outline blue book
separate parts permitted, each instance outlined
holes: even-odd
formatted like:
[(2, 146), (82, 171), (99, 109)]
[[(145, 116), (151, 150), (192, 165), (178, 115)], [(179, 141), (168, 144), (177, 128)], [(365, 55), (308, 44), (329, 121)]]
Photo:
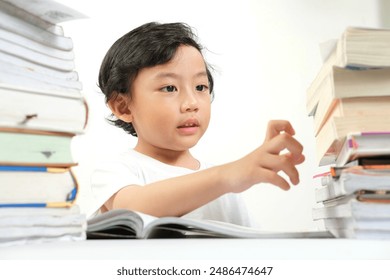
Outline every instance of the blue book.
[(0, 165), (0, 207), (70, 207), (75, 201), (78, 191), (78, 184), (71, 168), (56, 168), (41, 166), (18, 166)]

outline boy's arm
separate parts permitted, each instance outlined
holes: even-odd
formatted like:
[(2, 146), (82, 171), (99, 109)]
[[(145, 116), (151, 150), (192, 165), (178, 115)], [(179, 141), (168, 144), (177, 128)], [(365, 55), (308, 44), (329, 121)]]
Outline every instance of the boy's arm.
[(121, 208), (126, 208), (142, 212), (151, 215), (159, 217), (166, 216), (181, 216), (211, 201), (228, 192), (227, 186), (223, 184), (223, 177), (220, 173), (220, 167), (214, 167), (197, 172), (156, 182), (143, 186), (133, 185), (125, 187), (120, 190), (109, 199), (105, 204), (108, 209)]
[[(164, 180), (143, 186), (134, 185), (125, 187), (112, 196), (105, 204), (106, 209), (125, 208), (138, 211), (158, 217), (167, 216), (180, 216), (192, 211), (224, 194), (231, 192), (242, 192), (255, 184), (263, 182), (273, 184), (285, 190), (289, 189), (290, 185), (283, 177), (277, 174), (281, 171), (288, 175), (291, 183), (295, 185), (299, 183), (299, 176), (296, 166), (304, 161), (302, 153), (303, 147), (293, 136), (295, 132), (288, 121), (271, 121), (268, 126), (267, 133), (264, 144), (246, 156), (236, 161), (190, 174)], [(282, 154), (284, 150), (288, 151)]]

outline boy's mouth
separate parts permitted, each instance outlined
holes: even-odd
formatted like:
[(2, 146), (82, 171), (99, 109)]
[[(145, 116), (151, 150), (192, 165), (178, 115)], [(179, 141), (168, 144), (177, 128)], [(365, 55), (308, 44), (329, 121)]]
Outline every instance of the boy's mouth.
[(178, 127), (179, 128), (183, 128), (192, 127), (196, 127), (199, 126), (194, 123), (187, 123), (185, 124)]
[(199, 122), (197, 120), (193, 119), (189, 120), (186, 121), (182, 124), (178, 126), (178, 128), (182, 128), (197, 127), (199, 126)]

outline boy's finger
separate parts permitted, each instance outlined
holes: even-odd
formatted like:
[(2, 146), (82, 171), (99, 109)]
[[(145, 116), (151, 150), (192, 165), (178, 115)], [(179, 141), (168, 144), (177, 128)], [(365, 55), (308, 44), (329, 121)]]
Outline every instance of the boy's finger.
[(294, 135), (295, 133), (295, 131), (290, 123), (291, 122), (289, 122), (285, 120), (271, 120), (268, 124), (267, 132), (266, 134), (265, 141), (267, 141), (273, 138), (278, 135), (282, 132), (289, 133), (287, 134)]
[(285, 179), (280, 176), (275, 172), (271, 170), (265, 169), (264, 168), (263, 173), (264, 183), (269, 183), (273, 185), (277, 186), (284, 190), (288, 190), (290, 189), (290, 185), (289, 184)]
[(284, 172), (289, 178), (292, 184), (297, 185), (299, 182), (299, 173), (295, 165), (293, 160), (289, 154), (284, 154), (286, 155), (269, 155), (267, 158), (267, 163), (263, 165), (263, 167), (276, 173), (280, 171)]
[(305, 160), (305, 156), (302, 154), (294, 154), (294, 155), (290, 153), (289, 153), (285, 155), (291, 157), (292, 161), (294, 165), (298, 165), (304, 162)]
[(270, 141), (265, 144), (267, 151), (273, 154), (278, 154), (282, 151), (286, 149), (292, 154), (292, 157), (299, 155), (301, 155), (303, 150), (303, 146), (294, 138), (291, 135), (287, 134), (279, 134), (279, 135), (275, 137)]

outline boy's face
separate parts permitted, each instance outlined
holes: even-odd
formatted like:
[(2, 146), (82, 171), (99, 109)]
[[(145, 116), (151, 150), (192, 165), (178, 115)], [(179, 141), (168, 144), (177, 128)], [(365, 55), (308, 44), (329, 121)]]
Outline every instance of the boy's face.
[(194, 146), (204, 134), (209, 124), (210, 117), (211, 101), (205, 63), (203, 57), (199, 51), (193, 47), (187, 46), (180, 46), (172, 60), (165, 64), (142, 69), (137, 76), (132, 86), (132, 99), (129, 104), (133, 124), (138, 136), (137, 150), (148, 154), (159, 153), (166, 151), (185, 151)]

